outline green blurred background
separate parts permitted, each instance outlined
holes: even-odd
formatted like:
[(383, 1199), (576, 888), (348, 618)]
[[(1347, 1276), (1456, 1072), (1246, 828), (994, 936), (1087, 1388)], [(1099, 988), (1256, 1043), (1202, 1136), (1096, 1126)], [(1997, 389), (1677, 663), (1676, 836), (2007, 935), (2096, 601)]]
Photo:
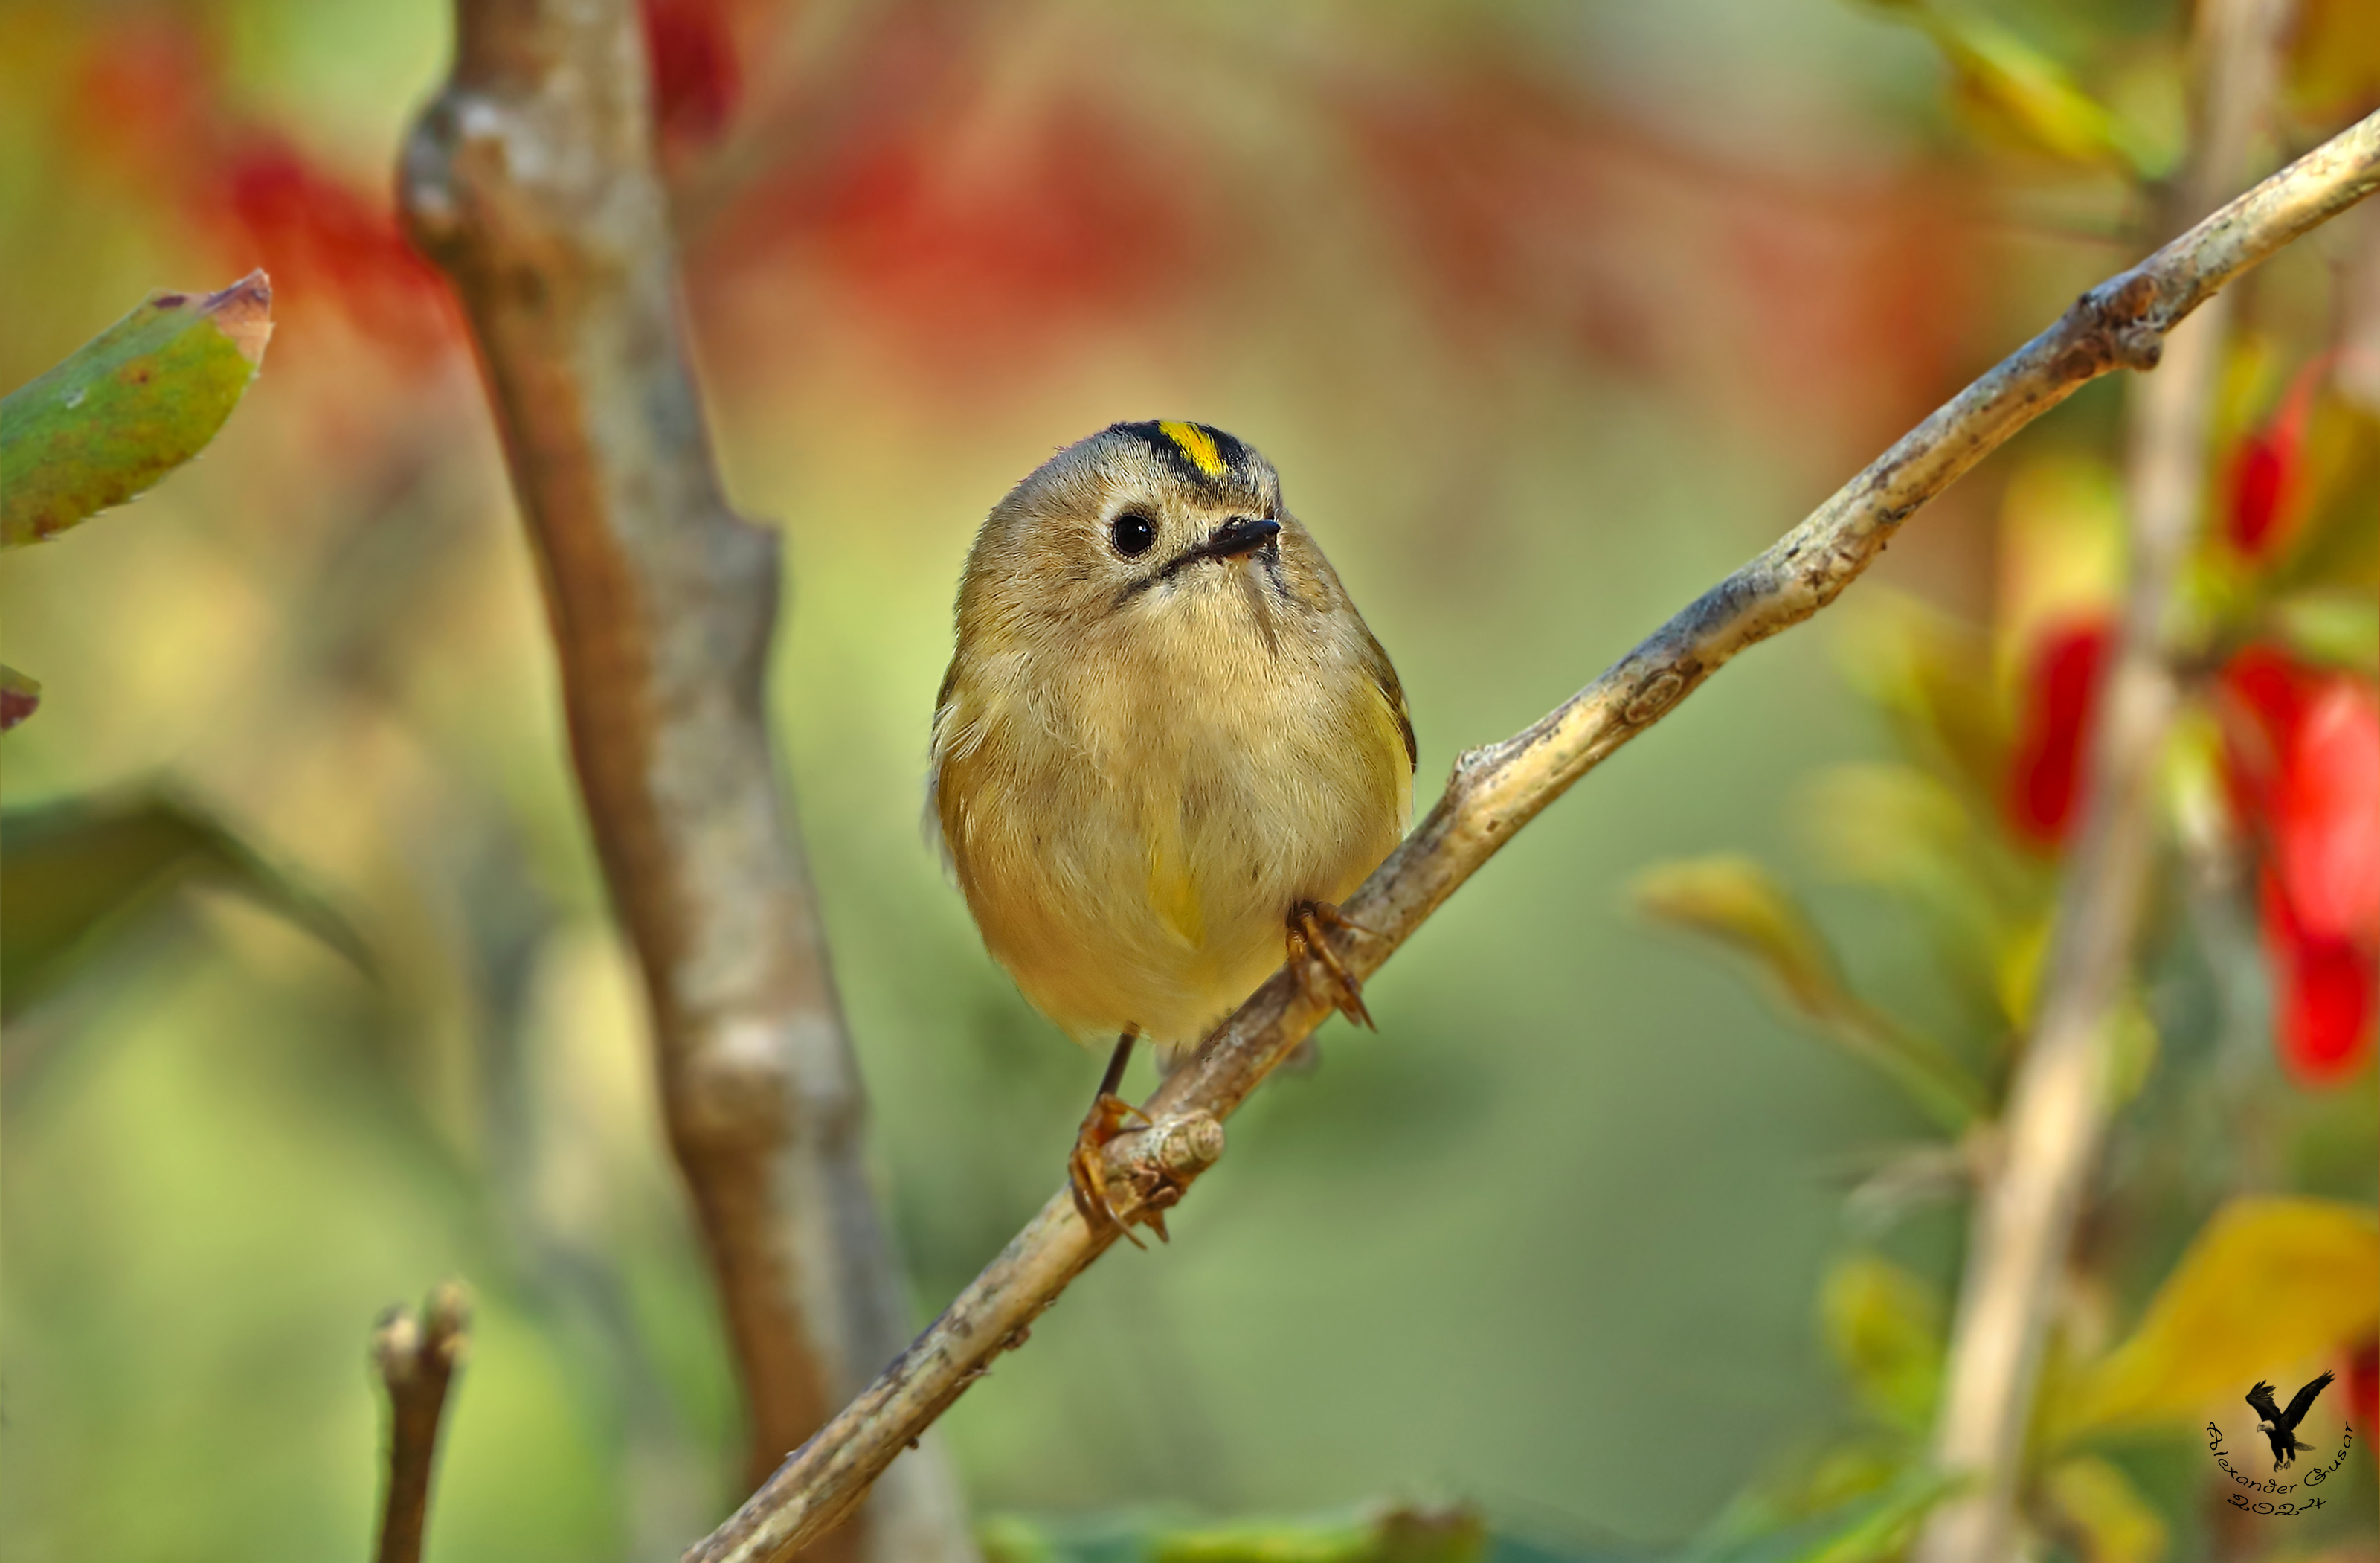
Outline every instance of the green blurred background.
[[(1048, 1197), (1096, 1066), (1029, 1009), (986, 955), (919, 828), (927, 730), (960, 561), (983, 511), (1052, 448), (1121, 417), (1198, 418), (1263, 448), (1394, 658), (1412, 698), (1426, 801), (1459, 750), (1524, 726), (1801, 514), (1940, 398), (2129, 256), (2126, 186), (1973, 147), (1925, 38), (1836, 0), (1500, 5), (676, 4), (652, 6), (694, 334), (733, 502), (788, 533), (789, 615), (774, 658), (773, 709), (871, 1099), (875, 1159), (924, 1320)], [(169, 795), (218, 819), (369, 943), (371, 978), (247, 897), (177, 891), (11, 1024), (5, 1127), (5, 1550), (21, 1559), (357, 1557), (371, 1528), (378, 1413), (363, 1355), (373, 1315), (451, 1273), (480, 1299), (431, 1532), (439, 1560), (670, 1557), (721, 1512), (735, 1428), (726, 1360), (656, 1117), (633, 983), (578, 818), (536, 586), (470, 359), (437, 284), (395, 238), (386, 190), (403, 124), (444, 72), (448, 17), (429, 0), (16, 5), (0, 9), (0, 386), (25, 381), (156, 287), (217, 287), (254, 264), (273, 275), (280, 324), (263, 377), (205, 458), (135, 507), (0, 568), (6, 657), (47, 685), (40, 717), (6, 740), (6, 802)], [(1776, 1018), (1737, 976), (1628, 911), (1626, 885), (1648, 863), (1721, 849), (1758, 853), (1804, 885), (1862, 982), (1921, 1016), (1938, 1002), (1907, 920), (1826, 881), (1794, 821), (1809, 779), (1888, 740), (1838, 669), (1845, 636), (1826, 622), (1758, 650), (1554, 810), (1457, 898), (1369, 990), (1378, 1036), (1327, 1028), (1320, 1071), (1267, 1088), (1163, 1250), (1111, 1254), (943, 1423), (978, 1510), (1305, 1511), (1390, 1496), (1475, 1500), (1505, 1529), (1575, 1553), (1682, 1542), (1838, 1400), (1814, 1312), (1851, 1181), (1922, 1124), (1887, 1088)], [(2070, 11), (2043, 2), (1997, 7), (2174, 134), (2173, 11), (2143, 0)], [(2001, 463), (1928, 512), (1838, 617), (1901, 592), (1988, 618)], [(2100, 388), (2011, 453), (2107, 433), (2119, 401)], [(1907, 1264), (1947, 1276), (1957, 1228), (1926, 1217), (1900, 1236)]]

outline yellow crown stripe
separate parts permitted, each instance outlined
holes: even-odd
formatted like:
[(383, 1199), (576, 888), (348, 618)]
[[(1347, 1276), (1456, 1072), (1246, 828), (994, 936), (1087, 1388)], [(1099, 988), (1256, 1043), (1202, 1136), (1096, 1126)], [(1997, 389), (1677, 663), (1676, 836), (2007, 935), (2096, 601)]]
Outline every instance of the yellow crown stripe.
[(1174, 443), (1198, 470), (1209, 479), (1220, 479), (1226, 475), (1226, 465), (1214, 440), (1206, 431), (1192, 423), (1174, 421), (1159, 422), (1159, 430)]

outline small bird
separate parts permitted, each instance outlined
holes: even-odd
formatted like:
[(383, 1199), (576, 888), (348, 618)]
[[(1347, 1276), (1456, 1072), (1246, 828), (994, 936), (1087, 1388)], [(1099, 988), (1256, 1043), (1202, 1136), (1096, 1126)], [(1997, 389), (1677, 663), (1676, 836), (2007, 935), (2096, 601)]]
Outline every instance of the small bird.
[(2307, 1447), (2296, 1439), (2294, 1430), (2303, 1420), (2323, 1389), (2334, 1382), (2334, 1374), (2327, 1371), (2298, 1390), (2285, 1411), (2275, 1401), (2273, 1386), (2260, 1379), (2244, 1398), (2260, 1414), (2259, 1430), (2266, 1435), (2274, 1454), (2276, 1472), (2293, 1463), (2295, 1455)]
[(1249, 446), (1205, 423), (1123, 421), (1059, 451), (994, 507), (972, 546), (956, 599), (956, 649), (936, 700), (929, 814), (988, 946), (1039, 1010), (1086, 1046), (1115, 1042), (1069, 1163), (1070, 1180), (1086, 1220), (1114, 1222), (1098, 1152), (1138, 1112), (1115, 1095), (1136, 1038), (1148, 1037), (1171, 1068), (1291, 953), (1321, 965), (1343, 1013), (1369, 1025), (1356, 984), (1320, 936), (1326, 927), (1353, 927), (1335, 909), (1400, 842), (1410, 816), (1416, 747), (1399, 678), (1310, 533), (1283, 508), (1278, 473)]

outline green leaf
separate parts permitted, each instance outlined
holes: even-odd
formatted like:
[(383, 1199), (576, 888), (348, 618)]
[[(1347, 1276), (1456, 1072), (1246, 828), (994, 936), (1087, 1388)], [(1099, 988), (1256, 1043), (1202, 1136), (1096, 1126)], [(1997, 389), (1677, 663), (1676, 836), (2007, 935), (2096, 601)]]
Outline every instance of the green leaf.
[(10, 1019), (58, 986), (78, 968), (137, 927), (176, 885), (197, 877), (241, 892), (309, 932), (369, 973), (370, 954), (349, 924), (324, 903), (293, 885), (234, 835), (203, 814), (170, 799), (152, 797), (101, 802), (78, 800), (0, 813), (0, 1019)]
[(258, 370), (271, 330), (271, 289), (264, 274), (257, 272), (214, 295), (158, 293), (64, 361), (0, 400), (0, 549), (37, 543), (140, 494), (202, 449), (226, 421)]
[(1251, 1523), (1157, 1533), (1150, 1538), (1147, 1556), (1152, 1563), (1478, 1563), (1487, 1557), (1488, 1537), (1481, 1516), (1469, 1508), (1427, 1509), (1401, 1507), (1340, 1524)]
[(2086, 93), (2063, 68), (2015, 34), (1980, 18), (1945, 10), (1921, 0), (1872, 0), (1879, 8), (1923, 31), (1934, 42), (1952, 69), (1960, 97), (1989, 132), (2065, 161), (2110, 167), (2139, 179), (2156, 177), (2168, 159), (2126, 121)]
[(42, 686), (39, 681), (6, 665), (0, 665), (0, 732), (12, 728), (31, 715), (40, 704)]
[(2313, 665), (2337, 667), (2370, 678), (2380, 674), (2380, 604), (2360, 591), (2347, 589), (2307, 591), (2275, 603), (2269, 611), (2282, 639), (2299, 658)]
[(1640, 873), (1632, 889), (1636, 907), (1650, 917), (1716, 940), (1750, 958), (1768, 977), (1783, 1003), (1806, 1024), (1889, 1076), (1946, 1128), (1961, 1131), (1984, 1113), (1987, 1100), (1973, 1078), (1937, 1047), (1900, 1028), (1847, 990), (1831, 950), (1791, 893), (1756, 863), (1740, 857), (1722, 855), (1658, 865)]
[(1912, 1434), (1924, 1434), (1933, 1423), (1945, 1351), (1940, 1302), (1933, 1290), (1906, 1271), (1877, 1255), (1861, 1253), (1837, 1264), (1827, 1276), (1820, 1300), (1827, 1341), (1863, 1404), (1881, 1420)]
[(1245, 1520), (1194, 1525), (1131, 1513), (1096, 1514), (1060, 1520), (1037, 1520), (1013, 1514), (984, 1520), (978, 1536), (990, 1563), (1479, 1563), (1488, 1556), (1491, 1542), (1483, 1519), (1470, 1507), (1427, 1508), (1401, 1504), (1325, 1518)]
[(1912, 1469), (1912, 1446), (1906, 1438), (1887, 1440), (1869, 1437), (1832, 1447), (1818, 1457), (1805, 1478), (1794, 1484), (1776, 1505), (1777, 1512), (1806, 1518), (1834, 1513), (1846, 1506), (1884, 1491)]
[(1905, 1555), (1928, 1513), (1952, 1488), (1953, 1483), (1939, 1473), (1923, 1469), (1912, 1472), (1875, 1499), (1855, 1508), (1856, 1517), (1839, 1530), (1795, 1555), (1794, 1563), (1883, 1563)]
[(1675, 1563), (1883, 1563), (1904, 1553), (1928, 1511), (1955, 1488), (1956, 1483), (1928, 1467), (1909, 1468), (1887, 1486), (1818, 1516), (1778, 1526), (1774, 1509), (1764, 1502), (1739, 1500), (1700, 1538), (1679, 1553)]
[(2050, 1408), (2052, 1424), (2067, 1434), (2105, 1427), (2197, 1422), (2213, 1404), (2235, 1400), (2252, 1381), (2371, 1336), (2380, 1318), (2380, 1221), (2369, 1207), (2309, 1198), (2242, 1197), (2228, 1202), (2207, 1224), (2152, 1300), (2136, 1332), (2079, 1380), (2064, 1406)]
[(1023, 1516), (1002, 1514), (987, 1517), (978, 1527), (977, 1542), (987, 1563), (1059, 1563), (1062, 1554), (1042, 1528)]

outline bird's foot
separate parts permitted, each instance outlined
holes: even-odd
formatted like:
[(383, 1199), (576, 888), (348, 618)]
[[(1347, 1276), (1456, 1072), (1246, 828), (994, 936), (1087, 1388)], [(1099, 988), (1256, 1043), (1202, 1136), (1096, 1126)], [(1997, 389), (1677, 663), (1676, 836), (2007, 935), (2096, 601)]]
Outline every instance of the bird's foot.
[(1303, 899), (1291, 908), (1287, 919), (1287, 940), (1291, 959), (1308, 959), (1319, 965), (1334, 989), (1333, 996), (1337, 1008), (1354, 1023), (1376, 1030), (1375, 1024), (1362, 999), (1360, 983), (1337, 958), (1324, 935), (1326, 930), (1342, 929), (1371, 935), (1375, 932), (1348, 919), (1334, 904)]
[[(1110, 1224), (1136, 1247), (1145, 1247), (1115, 1210), (1109, 1195), (1103, 1155), (1104, 1148), (1124, 1131), (1124, 1125), (1134, 1119), (1146, 1126), (1150, 1120), (1140, 1109), (1110, 1091), (1103, 1090), (1095, 1099), (1081, 1124), (1075, 1143), (1067, 1162), (1073, 1201), (1086, 1223), (1094, 1228)], [(1139, 1215), (1163, 1240), (1168, 1237), (1161, 1219), (1152, 1211)]]

